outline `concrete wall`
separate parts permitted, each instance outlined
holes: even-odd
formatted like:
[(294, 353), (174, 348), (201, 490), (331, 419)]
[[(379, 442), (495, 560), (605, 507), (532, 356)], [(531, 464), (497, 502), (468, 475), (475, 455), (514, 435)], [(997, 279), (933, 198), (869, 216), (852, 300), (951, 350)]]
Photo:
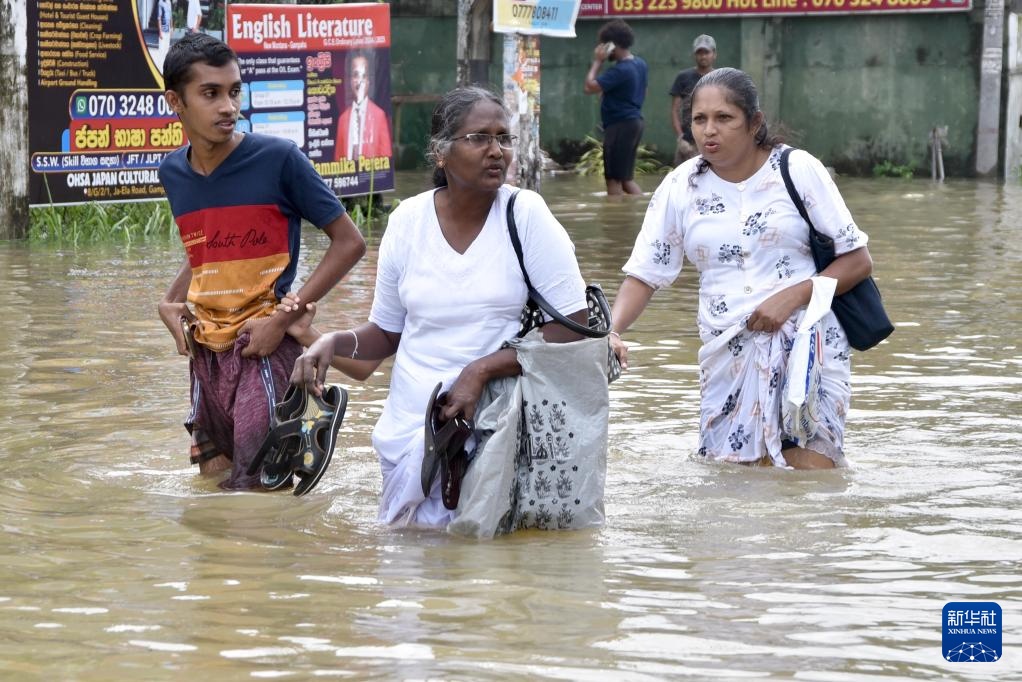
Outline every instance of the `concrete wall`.
[[(644, 111), (646, 122), (645, 144), (656, 148), (665, 161), (672, 155), (674, 140), (670, 124), (668, 91), (676, 72), (691, 65), (691, 40), (700, 33), (713, 34), (718, 44), (718, 66), (734, 66), (748, 71), (760, 86), (762, 105), (771, 120), (783, 122), (795, 135), (793, 141), (844, 172), (869, 172), (873, 165), (885, 159), (897, 164), (912, 164), (928, 173), (927, 132), (935, 125), (948, 125), (948, 143), (943, 152), (948, 175), (971, 175), (976, 130), (982, 6), (968, 13), (807, 18), (637, 20), (630, 23), (638, 36), (633, 51), (650, 63), (650, 86)], [(599, 129), (599, 100), (582, 92), (582, 83), (602, 21), (578, 21), (576, 39), (542, 38), (542, 107), (541, 136), (543, 148), (556, 153), (563, 141), (578, 141)], [(394, 5), (393, 93), (438, 93), (454, 84), (456, 26), (453, 16), (431, 17)], [(428, 127), (429, 104), (404, 106), (398, 135), (400, 168), (417, 162)], [(494, 41), (491, 81), (500, 85), (500, 40)]]
[(397, 168), (412, 168), (424, 165), (424, 149), (429, 136), (430, 117), (433, 107), (433, 99), (456, 85), (456, 52), (457, 30), (455, 17), (435, 18), (421, 17), (400, 19), (395, 17), (392, 24), (391, 67), (391, 91), (394, 98), (395, 164)]
[(968, 14), (935, 15), (786, 21), (783, 26), (783, 83), (781, 89), (780, 115), (784, 122), (803, 135), (801, 144), (841, 170), (867, 172), (876, 162), (888, 159), (897, 164), (912, 163), (929, 171), (928, 132), (935, 125), (948, 125), (948, 142), (944, 149), (945, 168), (948, 175), (969, 175), (973, 166), (978, 107), (981, 24), (972, 24)]

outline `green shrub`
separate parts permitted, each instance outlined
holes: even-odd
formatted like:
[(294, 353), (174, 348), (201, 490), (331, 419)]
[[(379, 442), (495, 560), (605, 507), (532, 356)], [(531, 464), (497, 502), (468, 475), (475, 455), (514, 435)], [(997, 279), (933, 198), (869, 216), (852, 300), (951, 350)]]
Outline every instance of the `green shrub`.
[(129, 244), (135, 241), (150, 239), (170, 239), (178, 234), (168, 203), (164, 200), (132, 203), (91, 203), (79, 205), (38, 207), (31, 210), (28, 236), (30, 241), (52, 241), (76, 245), (80, 243), (122, 241)]
[[(591, 136), (587, 135), (584, 141), (585, 145), (588, 147), (579, 160), (575, 168), (577, 172), (583, 175), (603, 174), (603, 151), (602, 142)], [(635, 166), (635, 174), (653, 174), (670, 169), (656, 158), (655, 153), (644, 145), (640, 145), (638, 149)]]
[[(166, 200), (130, 203), (93, 203), (63, 206), (53, 205), (31, 209), (28, 236), (29, 241), (67, 243), (75, 246), (86, 243), (119, 242), (127, 243), (156, 239), (173, 241), (179, 234)], [(382, 205), (382, 196), (377, 194), (343, 200), (353, 221), (361, 228), (371, 227), (373, 220), (386, 215), (399, 203), (396, 199), (389, 205)]]
[(910, 162), (909, 164), (901, 165), (894, 164), (889, 160), (885, 160), (873, 166), (872, 173), (874, 177), (896, 177), (907, 179), (914, 177), (915, 164)]

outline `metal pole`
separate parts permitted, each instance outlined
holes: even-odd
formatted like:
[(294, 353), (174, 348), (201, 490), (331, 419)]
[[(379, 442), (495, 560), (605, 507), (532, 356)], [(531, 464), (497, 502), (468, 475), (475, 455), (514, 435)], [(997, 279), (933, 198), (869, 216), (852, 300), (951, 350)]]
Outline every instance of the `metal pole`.
[(472, 16), (475, 0), (458, 0), (457, 31), (457, 51), (456, 55), (457, 63), (456, 81), (458, 86), (465, 86), (471, 84), (470, 44), (473, 40), (471, 34), (473, 26)]
[(976, 172), (980, 175), (996, 175), (998, 162), (998, 145), (1000, 132), (1001, 86), (1003, 40), (1004, 28), (1004, 0), (987, 0), (984, 15), (977, 136), (976, 147)]
[(945, 174), (942, 153), (942, 142), (940, 134), (936, 138), (936, 152), (937, 166), (939, 179), (942, 183), (945, 179)]
[(22, 238), (27, 234), (29, 221), (28, 180), (29, 176), (27, 57), (27, 0), (0, 0), (0, 179), (0, 239)]

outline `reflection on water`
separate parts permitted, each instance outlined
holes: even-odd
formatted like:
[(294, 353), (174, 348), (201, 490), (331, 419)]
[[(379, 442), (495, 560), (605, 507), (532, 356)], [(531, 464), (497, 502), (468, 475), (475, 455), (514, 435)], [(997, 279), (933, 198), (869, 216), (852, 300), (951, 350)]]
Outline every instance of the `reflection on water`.
[[(0, 282), (7, 294), (7, 323), (0, 327), (4, 419), (0, 429), (0, 511), (7, 548), (0, 572), (0, 661), (6, 677), (21, 679), (179, 679), (186, 675), (249, 677), (622, 679), (792, 677), (808, 680), (929, 679), (1006, 679), (1022, 672), (1018, 662), (1022, 550), (1022, 474), (1015, 462), (1022, 447), (1022, 352), (1018, 342), (1022, 257), (1014, 244), (1022, 209), (1022, 189), (976, 182), (844, 180), (839, 183), (858, 221), (870, 234), (878, 281), (898, 331), (886, 344), (854, 358), (854, 397), (847, 439), (850, 470), (796, 473), (706, 464), (691, 458), (698, 422), (694, 275), (687, 270), (673, 288), (659, 293), (632, 333), (632, 368), (613, 388), (606, 528), (574, 533), (527, 532), (483, 544), (431, 533), (390, 531), (374, 524), (379, 474), (368, 436), (385, 398), (386, 370), (352, 391), (335, 463), (313, 495), (226, 494), (193, 474), (184, 455), (187, 372), (156, 316), (155, 304), (181, 263), (178, 246), (89, 247), (80, 250), (0, 244)], [(607, 201), (599, 179), (548, 178), (543, 193), (573, 237), (587, 279), (616, 290), (646, 200)], [(954, 600), (994, 600), (1004, 608), (1006, 657), (994, 665), (945, 664), (941, 656), (941, 607)], [(323, 326), (347, 325), (364, 317), (371, 303), (378, 229), (367, 258), (323, 306)], [(304, 247), (318, 256), (325, 240), (309, 230)], [(416, 174), (398, 179), (409, 193), (424, 180)]]

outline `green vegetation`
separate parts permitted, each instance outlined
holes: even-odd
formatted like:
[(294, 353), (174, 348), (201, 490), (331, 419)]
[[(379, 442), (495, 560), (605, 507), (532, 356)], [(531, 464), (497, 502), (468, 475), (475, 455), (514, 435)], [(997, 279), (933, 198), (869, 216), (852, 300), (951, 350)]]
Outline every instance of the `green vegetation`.
[(28, 239), (36, 242), (51, 241), (72, 244), (119, 241), (127, 243), (149, 239), (170, 239), (178, 234), (166, 200), (132, 203), (93, 203), (69, 206), (49, 206), (31, 209)]
[[(80, 244), (122, 242), (127, 244), (149, 240), (176, 240), (179, 234), (166, 200), (131, 203), (91, 203), (78, 205), (37, 207), (31, 210), (28, 238), (33, 242), (54, 242), (76, 246)], [(373, 221), (385, 216), (399, 203), (397, 199), (385, 205), (381, 194), (342, 199), (356, 225), (371, 232)]]
[(380, 194), (371, 194), (367, 195), (341, 199), (353, 222), (365, 231), (367, 235), (371, 235), (374, 221), (386, 216), (395, 209), (400, 202), (396, 197), (391, 204), (384, 203), (384, 196)]
[[(603, 153), (602, 142), (591, 136), (587, 135), (584, 142), (587, 148), (579, 160), (575, 168), (577, 172), (583, 175), (602, 174), (603, 170)], [(640, 144), (637, 155), (635, 166), (635, 174), (652, 174), (671, 169), (659, 161), (653, 151), (645, 146)]]
[(872, 169), (872, 173), (874, 177), (896, 177), (905, 179), (909, 179), (914, 176), (915, 164), (910, 162), (909, 164), (901, 165), (895, 164), (886, 159), (880, 163), (874, 165)]

